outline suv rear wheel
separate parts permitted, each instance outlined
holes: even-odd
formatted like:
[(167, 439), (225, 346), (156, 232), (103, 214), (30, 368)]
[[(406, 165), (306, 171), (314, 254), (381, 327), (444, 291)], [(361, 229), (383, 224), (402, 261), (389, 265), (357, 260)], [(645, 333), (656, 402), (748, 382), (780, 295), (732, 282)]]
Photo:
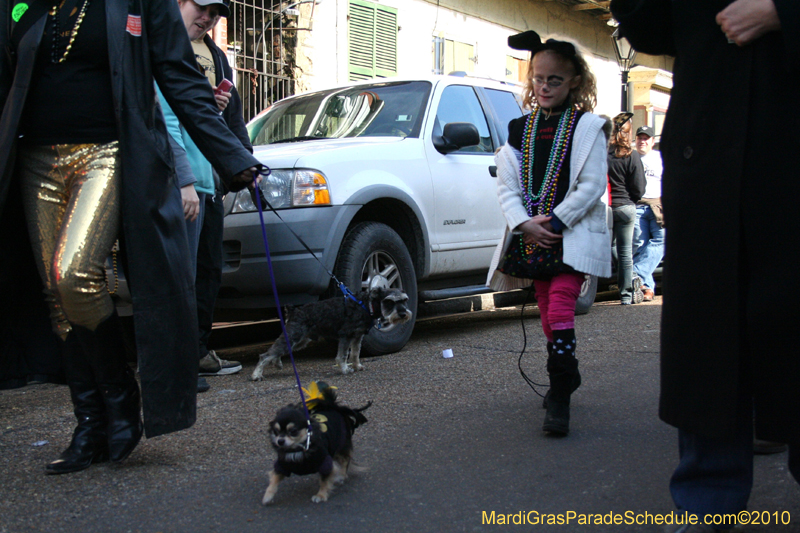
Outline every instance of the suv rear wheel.
[(350, 229), (344, 239), (337, 259), (335, 271), (337, 278), (344, 283), (354, 294), (376, 287), (397, 288), (403, 290), (409, 296), (408, 309), (414, 314), (412, 319), (400, 325), (386, 327), (379, 330), (373, 329), (363, 338), (362, 349), (368, 355), (382, 355), (399, 351), (408, 341), (412, 333), (417, 313), (417, 288), (416, 277), (411, 257), (403, 241), (397, 233), (387, 225), (376, 222), (362, 222)]

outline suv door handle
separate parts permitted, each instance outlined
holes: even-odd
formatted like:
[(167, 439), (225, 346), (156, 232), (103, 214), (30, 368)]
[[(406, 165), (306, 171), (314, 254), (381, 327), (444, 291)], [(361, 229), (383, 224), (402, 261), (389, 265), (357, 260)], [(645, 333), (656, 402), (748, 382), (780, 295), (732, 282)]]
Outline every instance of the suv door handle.
[(495, 165), (493, 165), (488, 167), (489, 172), (492, 177), (497, 177), (497, 166)]

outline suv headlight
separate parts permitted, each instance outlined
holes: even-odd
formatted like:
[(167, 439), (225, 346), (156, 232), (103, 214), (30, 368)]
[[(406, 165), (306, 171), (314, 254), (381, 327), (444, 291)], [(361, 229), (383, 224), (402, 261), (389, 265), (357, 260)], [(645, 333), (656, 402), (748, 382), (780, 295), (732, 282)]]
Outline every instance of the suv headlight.
[[(263, 178), (259, 186), (265, 198), (275, 209), (316, 205), (330, 205), (330, 196), (326, 178), (322, 173), (311, 170), (272, 170), (270, 175)], [(252, 212), (257, 210), (249, 190), (245, 189), (236, 194), (232, 213)]]

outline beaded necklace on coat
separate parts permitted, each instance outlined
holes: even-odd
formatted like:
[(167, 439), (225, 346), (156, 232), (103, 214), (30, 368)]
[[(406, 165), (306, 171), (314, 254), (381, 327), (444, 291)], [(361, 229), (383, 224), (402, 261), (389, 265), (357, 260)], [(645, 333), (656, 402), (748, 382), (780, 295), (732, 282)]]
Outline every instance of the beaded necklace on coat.
[[(522, 163), (520, 177), (523, 201), (529, 216), (533, 217), (535, 214), (546, 215), (551, 215), (555, 205), (558, 178), (565, 159), (576, 120), (577, 112), (573, 106), (568, 106), (562, 113), (558, 123), (544, 177), (538, 191), (534, 192), (534, 166), (535, 142), (538, 131), (539, 120), (543, 112), (540, 108), (526, 120), (522, 138)], [(523, 244), (523, 249), (527, 255), (532, 254), (538, 245)]]
[[(55, 4), (49, 13), (53, 20), (53, 34), (51, 54), (51, 63), (63, 63), (69, 54), (76, 38), (86, 13), (90, 0), (84, 0), (79, 12), (75, 23), (70, 33), (69, 40), (63, 54), (60, 59), (58, 50), (60, 42), (59, 20), (60, 4)], [(72, 15), (68, 14), (67, 18)]]

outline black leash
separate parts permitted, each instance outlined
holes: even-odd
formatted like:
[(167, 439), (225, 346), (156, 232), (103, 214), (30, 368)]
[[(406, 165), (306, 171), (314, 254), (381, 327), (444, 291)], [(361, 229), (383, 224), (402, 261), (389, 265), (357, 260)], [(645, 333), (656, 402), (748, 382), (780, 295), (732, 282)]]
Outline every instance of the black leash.
[(535, 387), (549, 387), (549, 384), (541, 384), (534, 381), (524, 372), (521, 364), (523, 355), (525, 352), (527, 344), (527, 338), (524, 317), (525, 306), (529, 303), (530, 297), (535, 293), (533, 286), (533, 285), (527, 288), (528, 294), (523, 304), (520, 317), (523, 336), (523, 346), (518, 359), (518, 369), (523, 379), (534, 392), (544, 399), (544, 395), (539, 392)]

